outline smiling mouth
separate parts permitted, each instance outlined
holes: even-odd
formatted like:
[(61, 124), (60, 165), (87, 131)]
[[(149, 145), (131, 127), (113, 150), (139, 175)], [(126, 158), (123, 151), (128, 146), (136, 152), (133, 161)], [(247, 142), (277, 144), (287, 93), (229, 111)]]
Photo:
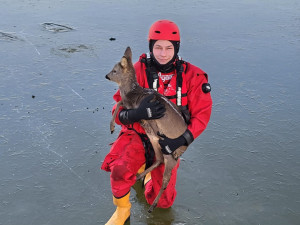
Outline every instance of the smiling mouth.
[(159, 59), (159, 61), (163, 64), (165, 64), (169, 61), (166, 59)]

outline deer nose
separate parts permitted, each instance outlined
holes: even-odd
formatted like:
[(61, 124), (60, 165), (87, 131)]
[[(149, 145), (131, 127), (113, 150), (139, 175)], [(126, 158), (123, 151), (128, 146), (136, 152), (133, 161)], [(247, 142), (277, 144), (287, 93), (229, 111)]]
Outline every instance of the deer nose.
[(109, 80), (111, 79), (107, 76), (109, 75), (106, 75), (105, 78)]

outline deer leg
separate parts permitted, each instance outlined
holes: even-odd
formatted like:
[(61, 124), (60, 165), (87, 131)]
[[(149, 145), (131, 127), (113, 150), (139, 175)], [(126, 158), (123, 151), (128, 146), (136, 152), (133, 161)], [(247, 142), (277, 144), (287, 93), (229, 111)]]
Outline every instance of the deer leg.
[(186, 151), (187, 147), (188, 146), (182, 146), (180, 147), (173, 152), (172, 154), (174, 159), (177, 160), (178, 160), (179, 157)]
[(146, 174), (150, 172), (157, 167), (163, 162), (161, 161), (156, 160), (150, 167), (141, 173), (137, 175), (136, 180), (139, 180), (143, 178)]
[(122, 103), (120, 100), (117, 104), (116, 108), (112, 116), (112, 118), (110, 122), (110, 127), (111, 135), (114, 131), (115, 127), (115, 119), (120, 107), (122, 104)]
[(169, 183), (171, 176), (172, 169), (174, 168), (177, 162), (173, 157), (172, 155), (164, 155), (165, 170), (164, 171), (162, 185), (160, 190), (158, 194), (152, 204), (148, 210), (149, 213), (151, 213), (157, 205), (158, 202), (162, 194), (167, 187)]
[(163, 157), (160, 146), (158, 142), (158, 139), (152, 136), (151, 133), (148, 132), (147, 134), (153, 147), (155, 155), (156, 160), (150, 167), (140, 174), (137, 175), (137, 180), (141, 179), (142, 178), (148, 173), (150, 172), (157, 167), (162, 163), (163, 163)]

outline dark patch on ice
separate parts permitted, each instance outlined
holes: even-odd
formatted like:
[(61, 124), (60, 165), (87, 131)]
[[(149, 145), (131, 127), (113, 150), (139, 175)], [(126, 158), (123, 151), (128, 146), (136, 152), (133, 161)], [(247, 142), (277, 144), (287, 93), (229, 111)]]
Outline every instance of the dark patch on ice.
[(93, 109), (93, 113), (100, 111), (99, 110), (98, 106), (94, 111)]
[(57, 50), (63, 51), (68, 53), (81, 52), (83, 50), (87, 50), (88, 48), (87, 46), (80, 44), (82, 45), (74, 46), (68, 46), (60, 48)]
[(66, 32), (73, 31), (74, 29), (74, 28), (64, 25), (53, 23), (43, 23), (42, 26), (48, 31), (56, 33), (61, 32)]
[(117, 39), (112, 37), (108, 40), (113, 41), (115, 41)]
[(10, 33), (0, 31), (0, 40), (9, 41), (23, 41), (22, 39), (17, 36)]
[(74, 53), (83, 52), (92, 52), (93, 50), (93, 48), (85, 45), (83, 44), (75, 45), (77, 44), (71, 44), (69, 45), (64, 45), (56, 48), (52, 48), (52, 53), (58, 55), (68, 57), (72, 54)]
[(32, 95), (32, 99), (36, 98), (35, 97), (35, 95)]

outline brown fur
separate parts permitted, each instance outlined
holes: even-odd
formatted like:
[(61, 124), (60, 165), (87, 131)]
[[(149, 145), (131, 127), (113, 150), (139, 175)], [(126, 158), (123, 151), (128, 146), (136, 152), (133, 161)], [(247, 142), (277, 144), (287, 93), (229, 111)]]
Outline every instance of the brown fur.
[(183, 134), (186, 130), (187, 126), (177, 106), (171, 102), (165, 97), (154, 90), (142, 88), (137, 82), (134, 68), (132, 62), (132, 53), (130, 47), (127, 48), (120, 62), (116, 64), (111, 72), (106, 75), (106, 78), (117, 83), (119, 86), (122, 101), (118, 102), (117, 107), (111, 121), (110, 126), (111, 133), (113, 133), (115, 125), (115, 118), (119, 108), (121, 105), (127, 109), (133, 109), (138, 107), (142, 99), (148, 95), (153, 94), (155, 95), (155, 99), (164, 104), (166, 110), (165, 114), (162, 118), (153, 120), (144, 120), (140, 121), (141, 126), (143, 127), (154, 149), (156, 161), (150, 167), (140, 174), (137, 175), (137, 179), (143, 178), (144, 176), (162, 163), (166, 165), (164, 170), (162, 186), (159, 193), (155, 199), (152, 205), (147, 212), (152, 212), (163, 192), (166, 188), (170, 180), (172, 170), (177, 163), (177, 159), (184, 153), (187, 148), (186, 146), (182, 146), (175, 150), (173, 154), (167, 155), (162, 154), (161, 147), (158, 142), (160, 137), (157, 135), (158, 133), (166, 136), (169, 138), (176, 138)]

